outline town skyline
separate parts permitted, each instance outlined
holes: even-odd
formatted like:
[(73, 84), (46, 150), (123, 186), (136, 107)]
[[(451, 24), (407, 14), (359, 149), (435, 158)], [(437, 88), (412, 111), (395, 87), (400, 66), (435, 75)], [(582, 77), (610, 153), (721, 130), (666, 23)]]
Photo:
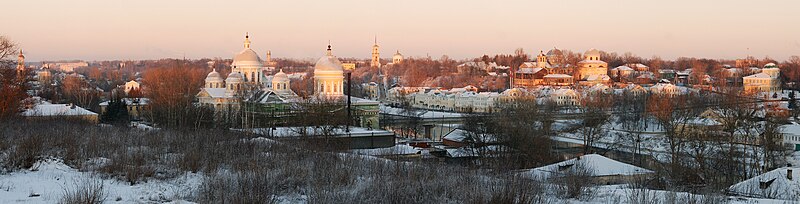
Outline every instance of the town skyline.
[[(800, 52), (800, 28), (791, 26), (800, 16), (789, 9), (800, 6), (800, 2), (788, 1), (755, 2), (743, 1), (730, 1), (723, 5), (713, 2), (692, 3), (690, 8), (684, 1), (651, 3), (622, 0), (611, 2), (571, 2), (559, 4), (508, 1), (493, 3), (456, 3), (452, 1), (387, 3), (381, 2), (365, 4), (358, 1), (305, 3), (301, 2), (188, 2), (178, 1), (153, 3), (149, 1), (116, 3), (97, 1), (63, 2), (54, 1), (40, 6), (30, 2), (9, 2), (9, 15), (25, 20), (6, 20), (11, 28), (6, 34), (24, 49), (29, 61), (54, 60), (136, 60), (170, 58), (230, 58), (240, 49), (242, 37), (249, 31), (254, 49), (261, 53), (271, 50), (275, 58), (314, 59), (324, 54), (325, 47), (330, 40), (338, 57), (368, 58), (375, 35), (385, 57), (397, 50), (409, 57), (439, 57), (446, 54), (453, 59), (463, 59), (496, 54), (512, 54), (516, 48), (523, 48), (529, 55), (554, 48), (579, 52), (593, 48), (622, 54), (628, 52), (643, 57), (659, 56), (665, 59), (688, 57), (719, 59), (735, 59), (747, 56), (784, 60)], [(265, 8), (263, 12), (242, 10), (244, 8)], [(614, 7), (623, 4), (628, 6), (623, 12)]]

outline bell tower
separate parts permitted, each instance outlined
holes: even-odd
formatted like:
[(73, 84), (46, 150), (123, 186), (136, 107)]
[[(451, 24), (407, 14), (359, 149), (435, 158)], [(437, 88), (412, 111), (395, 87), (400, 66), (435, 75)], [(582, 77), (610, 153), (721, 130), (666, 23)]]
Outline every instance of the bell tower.
[(20, 77), (25, 74), (25, 61), (24, 63), (25, 57), (22, 49), (20, 49), (19, 52), (17, 64), (16, 71), (18, 76), (20, 76)]
[(380, 67), (381, 65), (380, 61), (379, 46), (377, 43), (377, 37), (375, 37), (374, 45), (372, 47), (372, 54), (370, 67)]

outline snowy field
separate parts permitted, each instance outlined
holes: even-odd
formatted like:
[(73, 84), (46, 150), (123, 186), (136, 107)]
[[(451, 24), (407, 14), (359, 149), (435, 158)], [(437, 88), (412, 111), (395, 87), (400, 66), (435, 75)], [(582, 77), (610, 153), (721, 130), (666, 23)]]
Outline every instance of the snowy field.
[[(81, 172), (66, 165), (56, 159), (50, 159), (39, 162), (31, 169), (0, 175), (0, 203), (57, 203), (65, 192), (87, 181), (102, 181), (106, 194), (105, 203), (170, 203), (177, 204), (194, 202), (186, 200), (191, 200), (201, 184), (204, 176), (200, 174), (188, 173), (174, 179), (161, 181), (155, 180), (133, 185), (114, 179), (109, 179), (87, 172)], [(590, 196), (579, 200), (573, 199), (561, 199), (554, 195), (548, 196), (545, 200), (549, 203), (574, 203), (593, 204), (616, 203), (630, 203), (634, 199), (645, 199), (659, 203), (684, 203), (694, 201), (703, 203), (709, 199), (724, 201), (731, 203), (792, 203), (792, 201), (719, 196), (713, 198), (709, 198), (699, 195), (658, 190), (634, 189), (624, 185), (611, 185), (589, 188)], [(277, 203), (308, 203), (308, 197), (304, 195), (293, 195), (289, 196), (276, 196)]]
[(166, 180), (153, 180), (134, 185), (115, 179), (107, 178), (88, 172), (81, 172), (66, 165), (58, 159), (47, 159), (36, 163), (31, 169), (18, 171), (7, 174), (0, 175), (0, 203), (40, 203), (44, 204), (57, 203), (66, 192), (78, 188), (83, 188), (82, 184), (89, 182), (101, 182), (105, 193), (105, 203), (192, 203), (184, 200), (193, 198), (204, 178), (201, 174), (186, 173), (174, 179)]

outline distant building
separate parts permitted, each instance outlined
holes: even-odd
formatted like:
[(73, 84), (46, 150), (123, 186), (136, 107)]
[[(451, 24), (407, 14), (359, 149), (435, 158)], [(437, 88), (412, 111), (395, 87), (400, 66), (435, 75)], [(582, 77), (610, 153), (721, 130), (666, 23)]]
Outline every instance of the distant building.
[(395, 64), (401, 64), (403, 62), (404, 58), (405, 57), (401, 54), (400, 53), (398, 49), (397, 52), (393, 55), (392, 59), (392, 63)]
[[(145, 114), (145, 111), (149, 110), (149, 98), (123, 98), (122, 101), (126, 104), (126, 108), (131, 120), (141, 120)], [(111, 101), (106, 101), (99, 104), (101, 112), (99, 113), (104, 114), (107, 112), (107, 108), (110, 102)]]
[(63, 72), (74, 72), (75, 69), (78, 68), (88, 67), (90, 65), (86, 62), (80, 61), (76, 62), (64, 62), (46, 63), (42, 66), (52, 69), (54, 69), (59, 70)]
[(571, 89), (558, 89), (550, 93), (549, 99), (557, 105), (560, 106), (576, 106), (581, 103), (580, 102), (580, 96), (575, 90)]
[(611, 77), (616, 79), (617, 78), (626, 78), (633, 74), (635, 70), (633, 68), (623, 65), (621, 66), (616, 67), (612, 69), (611, 70)]
[(433, 110), (463, 112), (478, 112), (485, 113), (494, 112), (497, 103), (500, 99), (509, 97), (509, 94), (518, 94), (514, 92), (507, 91), (502, 93), (492, 92), (478, 92), (478, 88), (470, 85), (462, 88), (455, 88), (447, 90), (436, 88), (414, 87), (396, 87), (389, 90), (388, 100), (396, 104), (401, 103), (403, 99), (408, 101), (412, 107)]
[(134, 80), (132, 80), (130, 81), (125, 83), (124, 88), (125, 93), (127, 94), (132, 91), (140, 91), (140, 83)]
[(594, 49), (590, 49), (584, 53), (585, 59), (578, 63), (578, 69), (577, 78), (584, 81), (588, 81), (588, 84), (605, 83), (609, 82), (610, 78), (607, 74), (608, 74), (608, 64), (600, 59), (600, 51)]
[(242, 96), (242, 91), (247, 89), (247, 85), (259, 85), (262, 79), (263, 67), (262, 61), (255, 52), (250, 48), (251, 42), (246, 34), (244, 44), (244, 49), (233, 57), (233, 61), (231, 65), (232, 71), (224, 80), (214, 68), (207, 76), (205, 80), (205, 85), (197, 95), (200, 104), (211, 107), (216, 111), (229, 110), (234, 110), (239, 108)]
[(379, 97), (379, 93), (380, 87), (378, 83), (374, 82), (370, 82), (368, 83), (362, 84), (362, 87), (365, 95), (370, 99), (378, 99)]
[(275, 70), (273, 69), (277, 66), (277, 62), (273, 61), (271, 56), (271, 52), (269, 49), (267, 52), (266, 59), (264, 63), (264, 66), (272, 69), (269, 70)]
[(379, 46), (377, 43), (377, 36), (375, 39), (375, 43), (372, 47), (371, 63), (370, 64), (371, 67), (381, 67), (380, 59)]
[(573, 84), (575, 80), (565, 78), (566, 75), (572, 78), (573, 70), (569, 65), (564, 64), (564, 57), (561, 51), (555, 48), (547, 52), (546, 55), (542, 50), (537, 56), (535, 62), (523, 62), (513, 75), (512, 84), (513, 87), (525, 87), (529, 88), (541, 85), (564, 86), (569, 86)]
[(24, 54), (22, 49), (20, 49), (19, 52), (17, 64), (16, 68), (17, 76), (20, 77), (24, 77), (26, 73), (25, 58)]
[(780, 85), (780, 81), (779, 77), (780, 73), (780, 69), (773, 64), (770, 66), (765, 66), (765, 68), (761, 70), (763, 72), (743, 77), (743, 85), (745, 91), (754, 92), (776, 92), (781, 90)]
[(348, 71), (352, 71), (356, 69), (356, 63), (342, 63), (342, 65), (343, 69)]

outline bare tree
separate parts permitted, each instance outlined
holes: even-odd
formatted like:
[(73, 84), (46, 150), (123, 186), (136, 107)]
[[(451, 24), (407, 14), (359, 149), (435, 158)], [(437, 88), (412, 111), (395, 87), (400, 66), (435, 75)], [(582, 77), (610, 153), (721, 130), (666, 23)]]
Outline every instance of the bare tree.
[[(0, 120), (4, 120), (18, 116), (23, 104), (22, 105), (22, 100), (27, 97), (27, 88), (26, 77), (16, 76), (20, 74), (10, 67), (14, 62), (5, 58), (17, 53), (16, 44), (6, 37), (0, 35)], [(27, 77), (28, 73), (20, 73)]]
[(586, 96), (581, 98), (581, 109), (582, 111), (579, 116), (581, 121), (579, 131), (583, 138), (583, 153), (586, 154), (592, 153), (592, 149), (598, 141), (608, 136), (608, 131), (603, 128), (609, 122), (610, 116), (609, 112), (611, 107), (613, 98), (608, 94), (600, 92), (586, 94)]

